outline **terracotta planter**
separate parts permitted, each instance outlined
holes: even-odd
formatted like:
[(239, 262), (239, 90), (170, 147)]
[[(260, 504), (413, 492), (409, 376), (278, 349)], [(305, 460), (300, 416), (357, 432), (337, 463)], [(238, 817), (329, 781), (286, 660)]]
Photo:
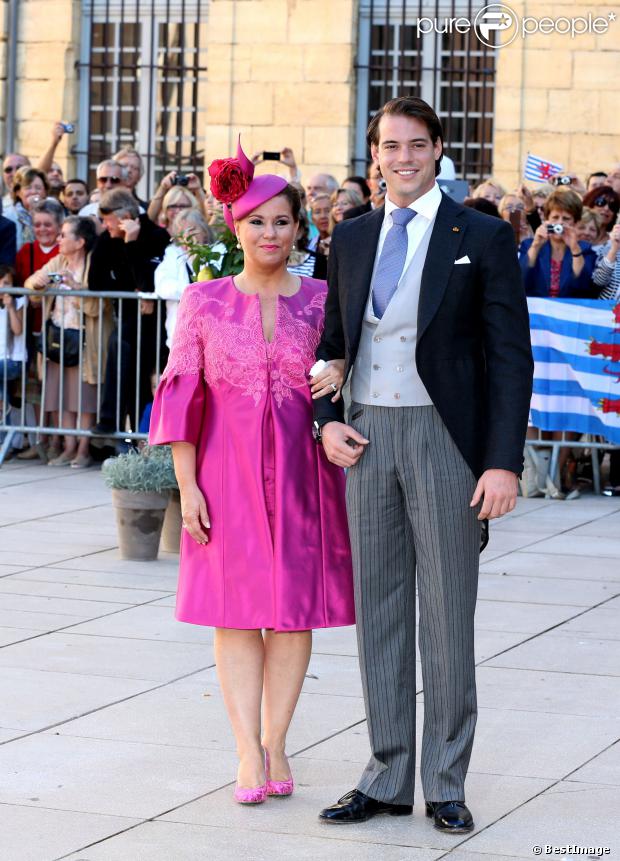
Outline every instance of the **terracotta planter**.
[(171, 491), (168, 505), (166, 509), (160, 545), (161, 549), (166, 552), (179, 553), (181, 536), (182, 522), (180, 495), (178, 490)]
[(138, 492), (116, 489), (112, 489), (112, 496), (115, 509), (121, 557), (128, 560), (151, 561), (157, 558), (164, 517), (169, 500), (169, 495), (152, 492)]

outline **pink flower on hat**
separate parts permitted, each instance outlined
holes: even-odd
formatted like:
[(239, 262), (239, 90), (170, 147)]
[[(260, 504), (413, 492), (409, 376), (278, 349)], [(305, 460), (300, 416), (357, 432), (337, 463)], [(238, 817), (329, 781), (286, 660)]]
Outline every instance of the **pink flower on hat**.
[(249, 187), (252, 177), (245, 171), (243, 166), (237, 158), (229, 158), (225, 159), (217, 159), (212, 162), (208, 170), (211, 181), (210, 187), (213, 194), (220, 202), (230, 205), (236, 201), (245, 194)]

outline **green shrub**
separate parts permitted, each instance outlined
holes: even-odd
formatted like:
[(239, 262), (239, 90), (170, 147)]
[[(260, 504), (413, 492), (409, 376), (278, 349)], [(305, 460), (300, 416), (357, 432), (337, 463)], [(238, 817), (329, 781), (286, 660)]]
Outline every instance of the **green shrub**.
[(104, 463), (102, 469), (105, 484), (109, 487), (115, 489), (124, 489), (136, 492), (159, 492), (164, 493), (178, 488), (173, 466), (171, 446), (145, 446), (139, 453), (133, 449), (126, 453), (107, 459)]

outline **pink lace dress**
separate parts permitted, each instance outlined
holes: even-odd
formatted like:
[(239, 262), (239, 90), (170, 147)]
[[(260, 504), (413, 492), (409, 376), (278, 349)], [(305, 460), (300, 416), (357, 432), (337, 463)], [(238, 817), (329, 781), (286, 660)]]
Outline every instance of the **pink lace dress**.
[(351, 559), (345, 506), (343, 470), (329, 463), (312, 438), (312, 406), (307, 377), (323, 327), (326, 284), (306, 277), (293, 297), (279, 297), (272, 343), (264, 340), (259, 297), (238, 292), (231, 277), (189, 286), (182, 295), (169, 361), (157, 390), (150, 424), (150, 441), (153, 445), (185, 440), (197, 446), (197, 482), (206, 498), (210, 518), (209, 543), (201, 547), (183, 530), (176, 614), (180, 621), (221, 627), (289, 631), (354, 624)]

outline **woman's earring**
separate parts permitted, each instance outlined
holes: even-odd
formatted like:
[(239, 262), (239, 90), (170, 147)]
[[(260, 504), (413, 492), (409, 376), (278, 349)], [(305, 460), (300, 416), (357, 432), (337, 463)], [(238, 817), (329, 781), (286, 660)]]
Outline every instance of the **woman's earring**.
[(291, 247), (291, 252), (297, 251), (296, 250), (296, 244), (294, 241)]
[(240, 242), (238, 241), (237, 240), (236, 246), (237, 250), (241, 250), (242, 247)]

